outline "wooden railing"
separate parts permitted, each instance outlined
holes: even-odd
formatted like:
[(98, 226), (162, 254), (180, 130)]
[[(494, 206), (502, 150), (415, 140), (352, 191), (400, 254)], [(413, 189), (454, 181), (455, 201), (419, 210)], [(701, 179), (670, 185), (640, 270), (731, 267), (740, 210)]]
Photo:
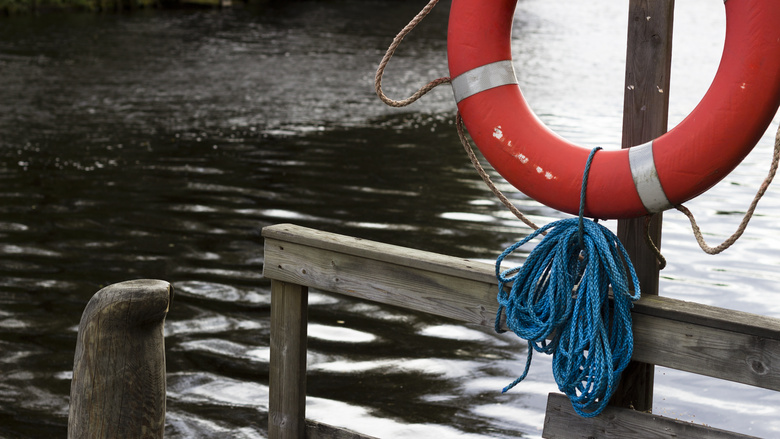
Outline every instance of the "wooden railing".
[[(265, 240), (264, 276), (272, 280), (269, 438), (364, 438), (368, 436), (305, 420), (307, 293), (309, 287), (450, 318), (463, 322), (493, 327), (497, 306), (495, 297), (497, 286), (493, 265), (334, 234), (288, 224), (263, 228)], [(634, 360), (769, 389), (780, 392), (780, 320), (741, 312), (656, 296), (640, 299), (633, 309)], [(550, 394), (543, 434), (544, 438), (681, 438), (737, 438), (746, 436), (627, 409), (610, 407), (597, 418), (583, 419), (576, 415), (565, 396)]]

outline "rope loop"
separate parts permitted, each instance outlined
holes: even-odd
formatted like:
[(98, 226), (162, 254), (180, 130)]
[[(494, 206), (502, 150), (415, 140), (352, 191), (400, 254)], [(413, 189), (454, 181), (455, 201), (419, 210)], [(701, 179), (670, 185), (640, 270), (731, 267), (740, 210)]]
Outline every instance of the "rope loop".
[[(600, 414), (617, 387), (621, 373), (629, 363), (633, 350), (633, 340), (630, 309), (640, 296), (638, 279), (625, 248), (609, 229), (581, 215), (547, 224), (506, 249), (496, 260), (496, 274), (499, 284), (498, 300), (499, 308), (496, 318), (496, 332), (504, 332), (499, 326), (502, 311), (506, 316), (506, 324), (514, 333), (528, 342), (528, 352), (523, 374), (502, 390), (507, 391), (527, 377), (534, 351), (553, 355), (553, 374), (560, 390), (569, 397), (576, 412), (585, 418)], [(546, 231), (546, 236), (533, 250), (522, 266), (501, 270), (501, 263), (517, 249)], [(587, 184), (588, 166), (583, 177), (583, 187)], [(630, 291), (631, 285), (638, 286), (634, 292)], [(614, 300), (610, 302), (610, 286)]]
[(441, 77), (430, 82), (419, 89), (411, 96), (402, 100), (395, 100), (386, 96), (382, 90), (381, 84), (384, 71), (387, 65), (405, 36), (413, 30), (430, 12), (439, 0), (430, 0), (426, 6), (399, 32), (387, 50), (380, 63), (376, 72), (374, 84), (376, 93), (379, 97), (386, 105), (394, 107), (403, 107), (409, 105), (417, 100), (439, 85), (452, 82), (449, 77)]
[(662, 270), (666, 267), (667, 263), (666, 259), (663, 255), (658, 247), (653, 241), (651, 234), (650, 228), (650, 224), (654, 216), (652, 215), (646, 215), (644, 223), (644, 239), (645, 243), (650, 250), (656, 258), (658, 265), (658, 271)]
[(772, 161), (768, 173), (750, 204), (736, 231), (722, 243), (714, 247), (709, 246), (704, 239), (703, 234), (692, 213), (688, 208), (682, 205), (674, 207), (687, 216), (691, 224), (692, 230), (699, 246), (707, 254), (714, 255), (722, 252), (734, 244), (742, 235), (746, 229), (749, 222), (752, 218), (758, 203), (767, 190), (777, 172), (780, 161), (780, 125), (775, 136), (775, 140)]

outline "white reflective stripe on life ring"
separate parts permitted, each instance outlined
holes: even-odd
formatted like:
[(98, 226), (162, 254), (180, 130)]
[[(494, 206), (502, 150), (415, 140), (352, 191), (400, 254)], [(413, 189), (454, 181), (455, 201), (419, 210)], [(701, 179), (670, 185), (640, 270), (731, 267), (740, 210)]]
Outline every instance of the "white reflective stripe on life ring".
[(636, 189), (642, 203), (649, 213), (654, 213), (669, 209), (673, 206), (666, 196), (658, 176), (653, 155), (653, 140), (644, 144), (632, 147), (628, 150), (630, 169)]
[(453, 79), (451, 82), (456, 102), (457, 103), (468, 97), (489, 89), (505, 85), (518, 84), (512, 62), (511, 60), (505, 60), (484, 65), (465, 72)]

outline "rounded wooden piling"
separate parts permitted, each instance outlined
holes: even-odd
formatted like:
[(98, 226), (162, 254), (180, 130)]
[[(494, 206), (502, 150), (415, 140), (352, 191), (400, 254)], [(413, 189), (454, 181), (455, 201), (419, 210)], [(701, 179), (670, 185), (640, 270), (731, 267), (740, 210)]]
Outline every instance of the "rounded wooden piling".
[(166, 389), (163, 325), (173, 296), (173, 289), (168, 282), (156, 280), (134, 280), (111, 285), (98, 291), (87, 304), (79, 325), (72, 381), (68, 429), (68, 438), (162, 438), (164, 430)]

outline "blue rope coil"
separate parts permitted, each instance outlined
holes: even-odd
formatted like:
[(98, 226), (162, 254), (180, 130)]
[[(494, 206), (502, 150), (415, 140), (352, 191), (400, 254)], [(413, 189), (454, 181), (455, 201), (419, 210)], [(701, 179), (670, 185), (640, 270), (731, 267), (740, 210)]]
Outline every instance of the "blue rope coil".
[[(552, 370), (559, 389), (569, 397), (576, 412), (583, 417), (593, 417), (602, 412), (618, 385), (621, 373), (629, 363), (633, 350), (632, 320), (630, 310), (640, 295), (638, 278), (625, 249), (616, 236), (606, 227), (583, 217), (588, 172), (593, 157), (599, 148), (595, 148), (590, 153), (583, 176), (579, 218), (564, 219), (546, 225), (504, 251), (496, 260), (496, 273), (499, 283), (498, 303), (499, 309), (496, 318), (496, 332), (505, 332), (500, 327), (501, 312), (505, 313), (507, 326), (518, 336), (528, 341), (528, 352), (524, 371), (520, 377), (502, 390), (507, 391), (523, 380), (528, 374), (534, 350), (553, 355)], [(514, 251), (544, 232), (548, 233), (521, 266), (501, 271), (501, 262)], [(608, 300), (611, 285), (613, 301)]]

